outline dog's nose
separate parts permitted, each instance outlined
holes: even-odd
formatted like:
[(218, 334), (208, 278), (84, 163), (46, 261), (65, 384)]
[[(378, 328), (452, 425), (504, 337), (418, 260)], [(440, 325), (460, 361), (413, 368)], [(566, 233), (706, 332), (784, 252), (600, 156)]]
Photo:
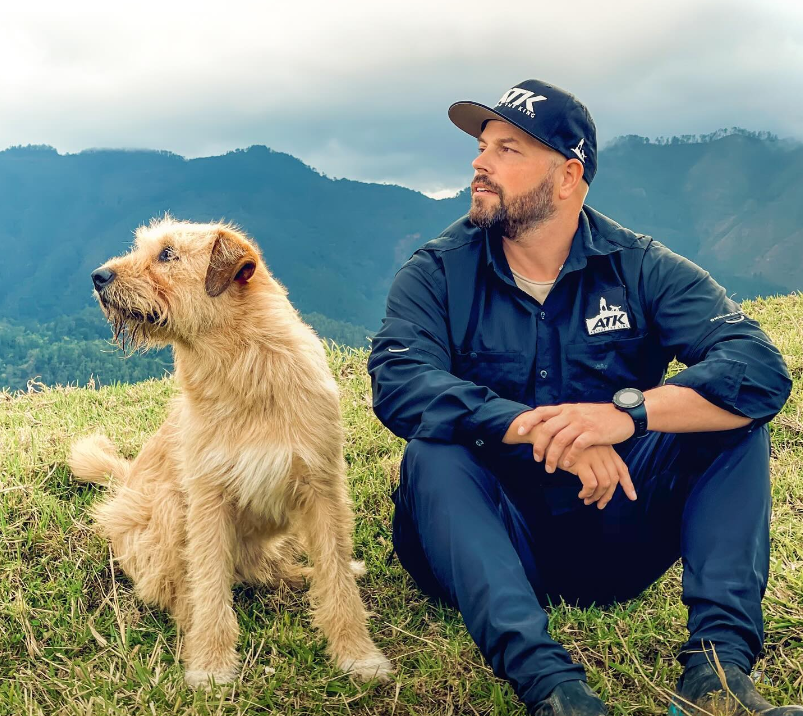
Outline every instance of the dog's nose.
[(107, 268), (101, 267), (92, 272), (91, 276), (96, 290), (101, 291), (113, 281), (116, 275), (113, 271)]

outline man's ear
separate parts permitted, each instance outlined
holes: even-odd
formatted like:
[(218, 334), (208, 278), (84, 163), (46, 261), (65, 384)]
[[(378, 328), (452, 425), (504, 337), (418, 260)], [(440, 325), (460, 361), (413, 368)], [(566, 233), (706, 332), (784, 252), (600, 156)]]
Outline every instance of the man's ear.
[(584, 166), (578, 159), (569, 159), (563, 166), (560, 176), (559, 197), (562, 199), (566, 199), (571, 196), (580, 184), (584, 176)]
[(254, 273), (258, 262), (258, 257), (252, 246), (229, 230), (221, 229), (215, 238), (205, 279), (205, 287), (207, 294), (211, 297), (217, 297), (225, 291), (235, 282), (244, 285), (250, 280)]

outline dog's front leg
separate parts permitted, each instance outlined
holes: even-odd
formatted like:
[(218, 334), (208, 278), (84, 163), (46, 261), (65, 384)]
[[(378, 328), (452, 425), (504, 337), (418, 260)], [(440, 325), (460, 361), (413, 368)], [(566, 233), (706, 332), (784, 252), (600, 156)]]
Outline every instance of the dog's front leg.
[(339, 667), (365, 681), (376, 678), (381, 681), (387, 680), (393, 671), (390, 662), (371, 640), (367, 627), (367, 615), (355, 581), (355, 568), (352, 559), (352, 532), (353, 519), (346, 492), (344, 476), (338, 474), (333, 478), (326, 476), (319, 480), (325, 486), (316, 492), (310, 492), (302, 503), (301, 527), (308, 554), (312, 561), (312, 580), (310, 594), (314, 609), (313, 615), (315, 624), (322, 630), (328, 641), (328, 651)]
[(231, 682), (236, 675), (238, 663), (236, 648), (238, 625), (232, 604), (233, 564), (235, 529), (232, 506), (226, 502), (221, 488), (203, 485), (200, 479), (195, 479), (187, 491), (186, 557), (190, 607), (190, 624), (185, 643), (186, 682), (193, 687), (204, 685), (211, 677), (218, 683)]

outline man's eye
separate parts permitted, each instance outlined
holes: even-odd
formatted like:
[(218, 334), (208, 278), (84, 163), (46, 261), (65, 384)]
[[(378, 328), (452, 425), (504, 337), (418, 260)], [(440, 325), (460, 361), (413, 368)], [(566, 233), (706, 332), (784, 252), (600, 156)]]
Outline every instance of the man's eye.
[(161, 252), (158, 257), (158, 262), (167, 262), (177, 260), (178, 256), (175, 251), (171, 246), (166, 246)]

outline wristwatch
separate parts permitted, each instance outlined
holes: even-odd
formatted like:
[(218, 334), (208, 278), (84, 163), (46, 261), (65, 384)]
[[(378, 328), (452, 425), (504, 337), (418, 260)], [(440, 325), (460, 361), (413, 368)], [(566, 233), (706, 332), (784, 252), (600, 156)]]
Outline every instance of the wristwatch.
[(613, 397), (613, 403), (616, 408), (624, 412), (628, 413), (633, 420), (635, 427), (635, 431), (633, 437), (637, 438), (644, 437), (647, 433), (647, 415), (646, 408), (644, 404), (644, 396), (642, 392), (635, 388), (624, 388), (615, 393)]

